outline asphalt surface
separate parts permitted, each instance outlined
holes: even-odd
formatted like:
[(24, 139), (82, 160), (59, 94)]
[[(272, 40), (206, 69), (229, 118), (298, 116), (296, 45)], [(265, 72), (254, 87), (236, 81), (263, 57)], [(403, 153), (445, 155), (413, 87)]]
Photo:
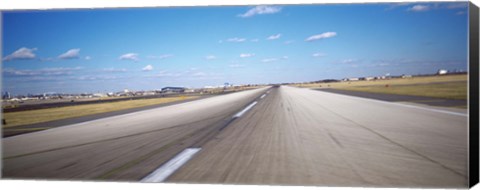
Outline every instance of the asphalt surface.
[(3, 177), (8, 178), (23, 178), (139, 181), (187, 148), (202, 148), (192, 158), (167, 178), (166, 182), (295, 185), (401, 187), (454, 187), (461, 188), (467, 186), (468, 130), (466, 115), (460, 112), (445, 111), (342, 95), (306, 89), (283, 86), (279, 88), (266, 88), (247, 91), (112, 117), (3, 139)]
[[(3, 108), (3, 113), (14, 112), (32, 110), (52, 108), (80, 105), (92, 104), (103, 103), (115, 102), (128, 100), (149, 99), (166, 97), (170, 97), (181, 96), (178, 94), (157, 94), (159, 95), (139, 96), (133, 96), (116, 98), (108, 99), (95, 98), (75, 99), (59, 99), (37, 100), (30, 100), (20, 104), (16, 104), (16, 107), (10, 108)], [(195, 94), (196, 97), (201, 95)]]
[(188, 99), (165, 103), (140, 107), (121, 110), (90, 115), (76, 117), (56, 120), (51, 121), (32, 124), (15, 126), (2, 129), (2, 133), (3, 137), (9, 137), (22, 134), (40, 131), (53, 128), (65, 126), (73, 124), (95, 120), (107, 117), (111, 117), (113, 116), (126, 114), (140, 111), (145, 110), (163, 107), (187, 102), (194, 101), (215, 96), (216, 95), (205, 95), (201, 96), (197, 96), (192, 99)]
[(263, 88), (224, 95), (221, 95), (194, 101), (120, 115), (41, 131), (4, 138), (2, 142), (3, 146), (3, 178), (26, 178), (84, 180), (107, 180), (138, 181), (160, 165), (187, 147), (201, 145), (223, 128), (233, 115), (267, 90)]
[(93, 104), (104, 103), (116, 102), (128, 100), (153, 99), (157, 98), (172, 97), (186, 96), (195, 97), (209, 97), (214, 95), (234, 93), (236, 91), (226, 91), (221, 93), (213, 94), (187, 93), (172, 93), (151, 95), (141, 96), (131, 96), (115, 98), (107, 99), (96, 98), (76, 99), (58, 99), (38, 100), (28, 101), (25, 103), (20, 104), (16, 104), (16, 107), (12, 108), (3, 108), (3, 113), (14, 112), (32, 110), (52, 108), (81, 105)]
[(420, 96), (404, 95), (391, 94), (377, 93), (355, 91), (336, 89), (327, 88), (323, 89), (315, 89), (317, 90), (341, 94), (361, 97), (386, 101), (395, 102), (410, 102), (419, 104), (423, 104), (431, 106), (454, 107), (467, 106), (467, 101), (465, 100), (451, 99), (447, 99), (427, 97)]

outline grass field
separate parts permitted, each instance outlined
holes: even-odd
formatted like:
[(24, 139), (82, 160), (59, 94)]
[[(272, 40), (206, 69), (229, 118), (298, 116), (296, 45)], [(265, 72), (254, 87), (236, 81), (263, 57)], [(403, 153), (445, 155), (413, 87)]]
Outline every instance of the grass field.
[(77, 117), (102, 113), (141, 107), (171, 102), (188, 99), (197, 98), (195, 97), (171, 97), (150, 99), (130, 100), (123, 101), (117, 102), (101, 103), (85, 105), (79, 105), (53, 108), (14, 112), (6, 113), (3, 114), (3, 117), (6, 121), (7, 125), (4, 125), (5, 128), (17, 126), (44, 122)]
[(297, 84), (294, 86), (310, 88), (333, 88), (337, 89), (357, 91), (390, 94), (409, 95), (431, 97), (438, 98), (467, 100), (467, 83), (468, 75), (464, 74), (462, 75), (430, 76), (426, 77), (401, 78), (385, 80), (363, 81), (342, 82), (328, 83)]

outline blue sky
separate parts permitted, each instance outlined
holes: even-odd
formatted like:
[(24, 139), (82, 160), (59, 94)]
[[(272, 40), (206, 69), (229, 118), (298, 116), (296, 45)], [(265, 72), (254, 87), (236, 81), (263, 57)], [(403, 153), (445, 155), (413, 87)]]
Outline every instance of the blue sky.
[(76, 10), (16, 11), (3, 12), (3, 46), (2, 50), (3, 90), (16, 94), (55, 92), (77, 93), (82, 92), (113, 92), (125, 89), (138, 90), (158, 89), (167, 86), (201, 87), (209, 85), (220, 85), (226, 82), (234, 84), (251, 84), (313, 81), (322, 79), (366, 76), (435, 73), (438, 69), (467, 70), (468, 12), (467, 3), (390, 3), (386, 4), (293, 5), (283, 6), (231, 6)]

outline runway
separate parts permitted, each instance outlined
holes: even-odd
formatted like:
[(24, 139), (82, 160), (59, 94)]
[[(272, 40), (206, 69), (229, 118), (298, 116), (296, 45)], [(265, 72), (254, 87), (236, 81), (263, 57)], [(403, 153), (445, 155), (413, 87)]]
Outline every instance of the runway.
[(444, 111), (367, 99), (287, 86), (276, 88), (264, 88), (225, 95), (118, 116), (3, 139), (4, 154), (3, 175), (7, 178), (36, 178), (86, 180), (117, 180), (140, 181), (186, 150), (196, 150), (181, 166), (166, 178), (164, 182), (250, 184), (341, 186), (422, 187), (467, 187), (468, 131), (467, 116), (459, 112)]
[(224, 95), (163, 107), (110, 117), (72, 125), (59, 127), (37, 132), (19, 135), (3, 139), (3, 177), (8, 178), (30, 178), (100, 180), (119, 180), (138, 181), (160, 165), (185, 148), (207, 141), (233, 115), (267, 90), (263, 88)]
[(445, 107), (460, 107), (467, 106), (468, 104), (467, 100), (451, 99), (438, 98), (419, 96), (406, 95), (392, 94), (378, 93), (366, 92), (346, 90), (329, 88), (322, 89), (315, 89), (317, 90), (341, 94), (352, 96), (362, 97), (371, 99), (375, 99), (390, 102), (407, 102), (426, 105), (430, 106)]

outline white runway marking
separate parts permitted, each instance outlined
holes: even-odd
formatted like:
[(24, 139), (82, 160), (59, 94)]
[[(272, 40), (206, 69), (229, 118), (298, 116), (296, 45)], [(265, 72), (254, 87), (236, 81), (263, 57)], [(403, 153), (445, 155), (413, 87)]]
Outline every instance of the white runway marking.
[[(466, 113), (462, 113), (450, 111), (435, 109), (423, 107), (416, 106), (404, 104), (388, 102), (378, 101), (377, 102), (394, 105), (406, 107), (418, 109), (434, 112), (449, 114), (459, 116), (468, 117), (468, 114)], [(377, 101), (375, 100), (369, 100), (372, 101)]]
[(240, 117), (254, 106), (258, 103), (256, 101), (252, 103), (244, 109), (233, 116), (233, 118), (237, 118)]
[[(468, 115), (469, 114), (456, 112), (443, 110), (429, 108), (416, 106), (412, 105), (403, 104), (399, 103), (391, 102), (384, 101), (372, 99), (359, 97), (353, 96), (345, 95), (334, 93), (332, 93), (340, 96), (347, 96), (353, 98), (360, 99), (368, 101), (386, 104), (399, 106), (411, 108), (424, 110), (433, 112), (449, 114), (459, 116), (468, 117)], [(330, 93), (332, 92), (323, 92), (326, 93)]]
[(188, 161), (197, 153), (202, 149), (200, 148), (188, 148), (178, 154), (173, 158), (150, 174), (141, 180), (141, 182), (162, 182), (165, 180), (172, 174)]
[(263, 99), (266, 95), (267, 94), (263, 94), (260, 98), (261, 99)]

